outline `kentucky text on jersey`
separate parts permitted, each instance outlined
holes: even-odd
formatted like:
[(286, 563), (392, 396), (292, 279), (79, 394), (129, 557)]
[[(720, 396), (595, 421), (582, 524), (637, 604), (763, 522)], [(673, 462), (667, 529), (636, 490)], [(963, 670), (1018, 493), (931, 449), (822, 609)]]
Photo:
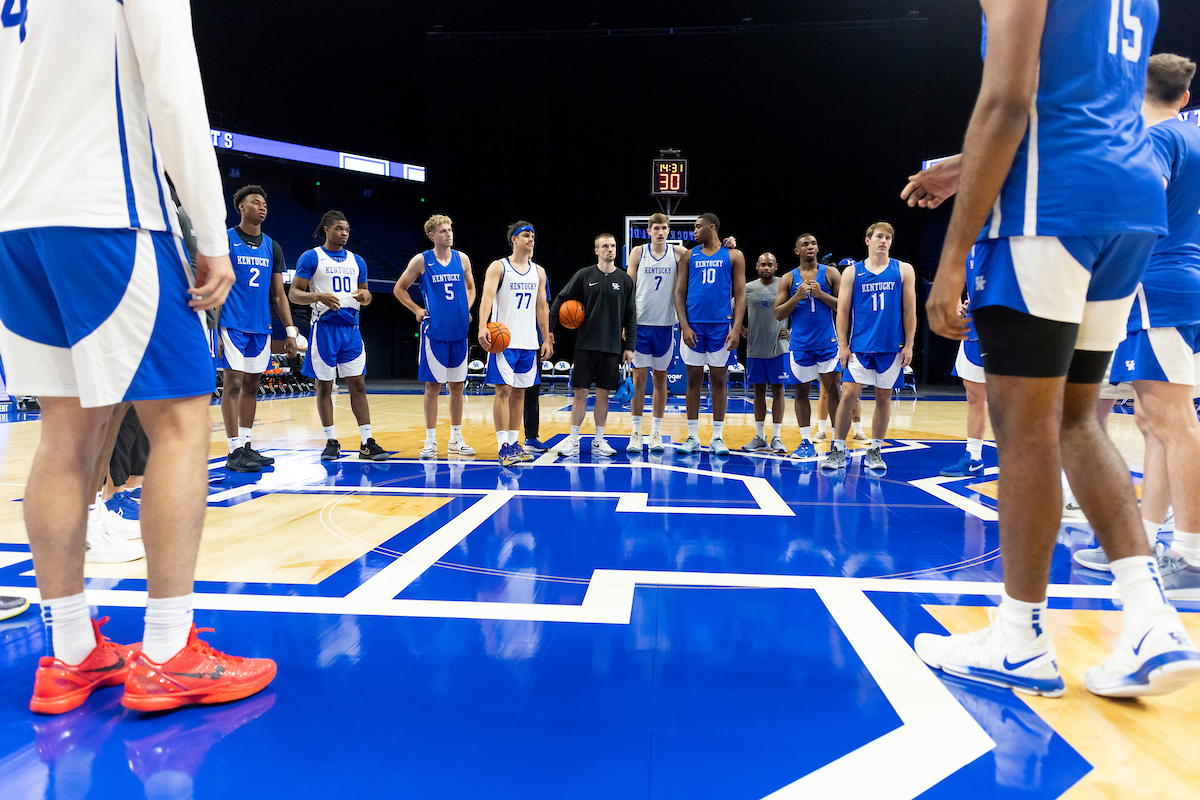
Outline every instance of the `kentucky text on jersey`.
[(896, 287), (896, 281), (877, 281), (875, 282), (860, 284), (860, 291), (865, 292), (894, 291)]
[(254, 266), (269, 269), (272, 265), (271, 258), (245, 255), (238, 253), (236, 259), (238, 266)]

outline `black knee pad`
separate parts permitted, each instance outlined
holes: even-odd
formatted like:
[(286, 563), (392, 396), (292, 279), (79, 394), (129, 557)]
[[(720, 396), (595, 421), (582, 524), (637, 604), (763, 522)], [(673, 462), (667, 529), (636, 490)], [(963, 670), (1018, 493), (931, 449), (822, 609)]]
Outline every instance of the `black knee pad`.
[(980, 346), (980, 354), (987, 374), (1036, 378), (1065, 377), (1071, 368), (1079, 325), (1043, 319), (1002, 306), (988, 306), (973, 310), (972, 315)]

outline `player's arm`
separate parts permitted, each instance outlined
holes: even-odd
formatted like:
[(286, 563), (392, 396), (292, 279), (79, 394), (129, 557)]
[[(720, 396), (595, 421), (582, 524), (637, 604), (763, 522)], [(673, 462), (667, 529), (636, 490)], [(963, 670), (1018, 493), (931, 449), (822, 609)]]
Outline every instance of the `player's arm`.
[(740, 340), (742, 323), (745, 317), (746, 308), (745, 299), (746, 270), (744, 256), (740, 250), (731, 250), (730, 254), (733, 272), (732, 286), (734, 302), (733, 324), (726, 340), (726, 349), (732, 351), (736, 349)]
[(341, 306), (338, 299), (333, 293), (320, 293), (311, 291), (310, 281), (314, 274), (317, 260), (314, 252), (310, 250), (303, 254), (297, 262), (296, 274), (293, 279), (288, 296), (291, 303), (298, 305), (311, 305), (319, 301), (331, 309), (337, 309)]
[(902, 191), (901, 196), (910, 207), (917, 206), (930, 209), (935, 208), (957, 192), (961, 171), (961, 153), (937, 162), (929, 167), (909, 176), (908, 183)]
[(476, 289), (470, 259), (464, 252), (460, 256), (464, 272), (464, 287), (467, 294), (468, 306), (468, 310), (473, 307), (476, 296)]
[[(424, 272), (424, 257), (419, 254), (412, 257), (394, 286), (393, 293), (399, 302), (415, 316), (417, 323), (421, 324), (426, 314), (426, 310), (415, 302), (409, 294), (408, 290)], [(470, 273), (468, 269), (465, 274), (469, 279)], [(471, 298), (472, 293), (468, 293), (469, 303)]]
[(626, 272), (634, 282), (636, 287), (638, 266), (640, 265), (640, 258), (643, 248), (639, 246), (633, 249), (628, 258)]
[(798, 292), (793, 295), (791, 289), (793, 281), (792, 273), (788, 272), (780, 278), (774, 310), (775, 319), (780, 321), (788, 319), (802, 298)]
[(927, 301), (927, 318), (932, 331), (949, 339), (964, 340), (967, 336), (967, 321), (957, 316), (958, 300), (964, 285), (967, 256), (1000, 191), (1028, 125), (1028, 111), (1037, 86), (1040, 50), (1048, 0), (981, 0), (987, 23), (986, 54), (980, 92), (965, 136), (957, 197), (941, 254), (937, 274)]
[(637, 339), (637, 323), (636, 300), (634, 292), (634, 282), (631, 280), (628, 292), (625, 297), (625, 309), (622, 338), (623, 344), (623, 363), (631, 363), (633, 356), (633, 344)]
[(280, 243), (272, 239), (272, 268), (270, 290), (270, 301), (275, 310), (276, 314), (285, 328), (285, 352), (289, 357), (297, 355), (297, 343), (298, 329), (294, 326), (289, 303), (284, 288), (283, 275), (286, 270), (286, 264)]
[(504, 271), (504, 267), (501, 261), (497, 260), (490, 263), (485, 275), (485, 281), (481, 299), (478, 340), (485, 350), (490, 350), (491, 338), (487, 325), (490, 320), (494, 298)]
[(915, 271), (911, 264), (904, 262), (899, 263), (902, 280), (902, 309), (904, 333), (905, 338), (902, 353), (902, 366), (908, 366), (912, 361), (917, 319), (915, 288)]
[(358, 288), (350, 295), (364, 307), (370, 305), (373, 299), (373, 295), (369, 289), (367, 271), (365, 261), (358, 255), (354, 254), (359, 269), (358, 284)]
[(836, 314), (836, 331), (838, 340), (839, 360), (843, 369), (847, 366), (850, 355), (850, 321), (854, 284), (854, 265), (849, 265), (841, 276), (844, 286), (839, 290)]
[[(679, 247), (676, 251), (677, 257), (677, 273), (674, 288), (674, 298), (677, 317), (683, 342), (690, 347), (696, 347), (695, 334), (688, 322), (687, 316), (688, 268), (691, 253)], [(678, 252), (684, 250), (683, 253)]]
[(539, 356), (541, 360), (550, 359), (553, 353), (553, 345), (549, 328), (549, 306), (546, 289), (547, 279), (545, 270), (540, 266), (538, 267), (539, 279), (538, 294), (536, 308), (537, 323), (542, 335), (542, 346)]

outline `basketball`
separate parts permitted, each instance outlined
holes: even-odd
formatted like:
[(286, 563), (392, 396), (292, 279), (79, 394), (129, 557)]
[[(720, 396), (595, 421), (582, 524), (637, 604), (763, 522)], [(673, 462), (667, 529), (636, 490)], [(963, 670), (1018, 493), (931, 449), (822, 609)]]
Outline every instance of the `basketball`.
[(578, 300), (567, 300), (560, 306), (559, 313), (559, 319), (561, 324), (568, 329), (577, 329), (581, 324), (584, 318), (584, 307)]
[(511, 337), (510, 331), (504, 324), (496, 322), (490, 322), (487, 327), (491, 340), (491, 346), (488, 352), (495, 353), (499, 353), (503, 351), (508, 347)]

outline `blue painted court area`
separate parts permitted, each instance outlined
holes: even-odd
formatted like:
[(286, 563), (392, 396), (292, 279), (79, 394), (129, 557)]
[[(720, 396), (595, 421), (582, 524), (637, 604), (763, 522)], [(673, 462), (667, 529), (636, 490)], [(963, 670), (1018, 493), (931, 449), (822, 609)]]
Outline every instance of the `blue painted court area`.
[[(925, 605), (992, 603), (954, 590), (954, 581), (1000, 581), (994, 503), (976, 487), (996, 476), (943, 480), (937, 470), (958, 458), (962, 442), (888, 442), (886, 475), (871, 477), (855, 457), (847, 470), (827, 476), (809, 462), (759, 455), (662, 454), (592, 460), (586, 436), (580, 457), (543, 456), (536, 464), (507, 470), (490, 461), (319, 462), (312, 451), (277, 451), (274, 471), (233, 477), (209, 488), (214, 508), (253, 504), (260, 498), (317, 495), (332, 501), (322, 519), (338, 525), (338, 498), (393, 495), (448, 498), (449, 502), (314, 585), (204, 582), (198, 585), (196, 625), (215, 627), (212, 643), (237, 654), (276, 658), (280, 674), (264, 693), (240, 703), (145, 716), (120, 708), (120, 689), (104, 690), (62, 717), (36, 717), (27, 710), (33, 670), (49, 636), (35, 609), (0, 626), (0, 797), (17, 798), (175, 798), (375, 796), (541, 798), (762, 798), (786, 787), (793, 797), (873, 797), (881, 780), (915, 797), (1054, 798), (1089, 772), (1090, 765), (1025, 704), (1006, 691), (937, 676), (917, 660), (909, 646), (917, 632), (942, 630)], [(140, 637), (142, 579), (91, 579), (91, 589), (109, 589), (105, 633), (120, 642)], [(891, 775), (870, 770), (872, 749), (915, 736), (926, 750)], [(1053, 581), (1065, 585), (1088, 582), (1071, 567), (1070, 552), (1091, 543), (1086, 530), (1064, 528), (1055, 554)], [(32, 587), (31, 563), (16, 544), (0, 546), (0, 587)], [(1058, 599), (1053, 605), (1113, 608), (1109, 601)], [(890, 579), (891, 592), (861, 579)]]
[[(727, 414), (750, 414), (754, 413), (753, 398), (731, 393), (728, 398)], [(667, 413), (686, 413), (684, 397), (673, 395), (668, 397), (665, 409)], [(609, 410), (614, 413), (619, 412), (632, 412), (630, 401), (619, 403), (613, 401), (610, 396)], [(700, 413), (712, 414), (712, 397), (705, 391), (700, 400)], [(652, 412), (652, 398), (648, 393), (644, 402), (643, 414), (649, 416)], [(591, 394), (587, 401), (587, 411), (593, 411), (595, 406), (595, 395)], [(573, 403), (568, 400), (567, 404), (554, 410), (567, 413), (571, 410)], [(554, 399), (556, 395), (543, 395), (540, 401), (545, 402)]]

